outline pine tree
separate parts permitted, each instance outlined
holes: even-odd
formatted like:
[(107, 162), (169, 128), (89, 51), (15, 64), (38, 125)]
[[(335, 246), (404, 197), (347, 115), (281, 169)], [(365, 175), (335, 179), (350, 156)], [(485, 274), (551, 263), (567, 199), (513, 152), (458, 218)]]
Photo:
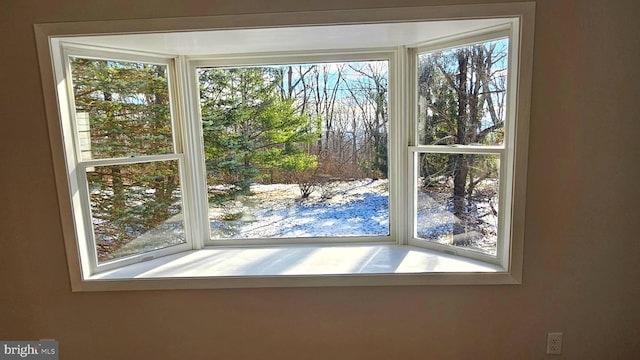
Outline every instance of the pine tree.
[[(71, 64), (75, 105), (77, 114), (85, 114), (89, 117), (90, 145), (90, 157), (82, 160), (116, 158), (127, 158), (136, 156), (173, 153), (173, 147), (166, 67), (158, 65), (80, 58), (72, 58)], [(178, 169), (175, 161), (122, 165), (96, 166), (87, 172), (91, 195), (91, 204), (95, 235), (100, 259), (106, 259), (112, 251), (168, 219), (175, 210), (176, 197), (175, 193), (178, 186)]]
[(205, 152), (209, 185), (224, 184), (233, 186), (229, 191), (214, 197), (214, 201), (224, 201), (236, 195), (250, 194), (250, 184), (254, 181), (260, 181), (276, 172), (292, 173), (311, 169), (318, 165), (315, 156), (304, 153), (302, 145), (314, 141), (317, 135), (310, 129), (308, 118), (298, 113), (292, 99), (288, 100), (281, 98), (276, 88), (282, 73), (270, 68), (218, 68), (200, 70), (201, 102)]

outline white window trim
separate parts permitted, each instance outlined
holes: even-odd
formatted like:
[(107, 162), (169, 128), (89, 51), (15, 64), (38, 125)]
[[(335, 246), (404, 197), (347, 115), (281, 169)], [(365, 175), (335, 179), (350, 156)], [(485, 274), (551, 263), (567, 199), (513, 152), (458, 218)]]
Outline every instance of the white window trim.
[[(506, 115), (505, 128), (505, 144), (500, 146), (448, 145), (418, 145), (417, 122), (416, 115), (412, 115), (414, 126), (411, 133), (408, 159), (412, 174), (417, 174), (417, 167), (415, 154), (422, 153), (499, 155), (500, 163), (507, 165), (500, 168), (499, 209), (509, 209), (499, 213), (496, 256), (493, 256), (459, 247), (448, 246), (412, 236), (408, 236), (408, 244), (415, 246), (437, 250), (449, 254), (458, 255), (500, 265), (507, 269), (509, 262), (512, 239), (511, 224), (513, 191), (515, 186), (513, 162), (510, 160), (516, 156), (515, 142), (515, 131), (520, 125), (516, 115), (517, 99), (516, 95), (518, 87), (518, 76), (512, 71), (519, 62), (519, 30), (514, 22), (511, 27), (500, 26), (475, 33), (471, 36), (459, 36), (433, 41), (411, 48), (409, 64), (411, 71), (417, 71), (416, 57), (420, 54), (446, 50), (472, 44), (503, 38), (509, 38), (507, 101), (508, 107)], [(417, 77), (412, 76), (410, 101), (414, 102), (409, 108), (417, 110)], [(409, 188), (413, 191), (417, 186), (415, 175), (410, 177), (410, 184)], [(408, 229), (416, 230), (415, 217), (409, 216), (410, 222)], [(415, 196), (409, 197), (411, 209), (416, 209), (417, 203)]]
[[(94, 235), (92, 229), (89, 205), (84, 199), (88, 199), (86, 169), (90, 167), (99, 166), (134, 164), (174, 160), (178, 162), (181, 179), (187, 179), (184, 169), (185, 162), (182, 145), (185, 141), (181, 137), (181, 125), (177, 118), (177, 109), (171, 106), (171, 122), (173, 135), (173, 152), (165, 154), (141, 155), (124, 158), (107, 158), (83, 160), (80, 155), (80, 150), (75, 118), (74, 103), (72, 85), (70, 81), (65, 81), (67, 92), (59, 94), (69, 106), (67, 110), (69, 114), (68, 121), (61, 121), (63, 134), (76, 145), (67, 148), (67, 173), (70, 192), (79, 211), (74, 211), (80, 258), (82, 264), (87, 264), (83, 274), (92, 274), (148, 260), (157, 257), (193, 249), (193, 238), (189, 227), (185, 227), (185, 243), (157, 250), (136, 256), (123, 258), (99, 264), (95, 250), (96, 246)], [(177, 87), (172, 85), (176, 80), (176, 76), (172, 70), (174, 63), (174, 57), (166, 56), (156, 56), (131, 52), (127, 53), (109, 51), (83, 46), (62, 44), (55, 51), (59, 51), (64, 65), (57, 73), (56, 78), (61, 79), (70, 79), (71, 75), (70, 57), (77, 57), (123, 61), (129, 61), (166, 66), (170, 103), (176, 103), (175, 99), (180, 96), (176, 93)], [(183, 193), (191, 190), (188, 186), (184, 186), (181, 181), (180, 187)], [(186, 219), (191, 217), (187, 206), (183, 211)]]
[[(524, 234), (524, 217), (526, 193), (526, 177), (533, 46), (533, 34), (535, 3), (522, 3), (442, 6), (285, 13), (248, 15), (210, 16), (205, 17), (46, 24), (35, 24), (35, 29), (46, 110), (65, 246), (73, 291), (250, 287), (410, 285), (445, 284), (521, 284)], [(514, 183), (512, 200), (511, 239), (508, 259), (498, 272), (439, 272), (387, 273), (370, 275), (356, 274), (253, 276), (236, 276), (192, 278), (172, 278), (113, 279), (106, 281), (91, 279), (91, 265), (79, 260), (83, 253), (91, 252), (83, 242), (76, 241), (78, 234), (86, 230), (75, 221), (74, 207), (81, 206), (77, 194), (71, 186), (66, 159), (76, 155), (64, 146), (60, 118), (72, 117), (70, 109), (58, 105), (58, 101), (64, 102), (64, 89), (57, 83), (55, 74), (64, 71), (59, 64), (52, 64), (52, 56), (59, 56), (60, 49), (52, 45), (51, 38), (88, 34), (131, 33), (240, 28), (368, 23), (428, 20), (489, 18), (494, 17), (514, 17), (520, 20), (519, 38), (511, 40), (510, 48), (518, 49), (519, 69), (515, 81), (517, 85), (509, 96), (515, 105), (511, 108), (519, 123), (514, 132), (515, 152), (519, 155), (514, 163), (513, 176)], [(181, 116), (193, 117), (197, 98), (188, 93), (190, 79), (178, 77), (176, 81), (180, 90), (191, 105), (177, 109)], [(410, 115), (410, 103), (398, 104), (396, 112), (400, 119)], [(191, 66), (188, 60), (182, 57), (174, 61), (177, 68), (184, 70)], [(403, 245), (410, 241), (409, 235), (398, 229), (398, 244)], [(191, 144), (185, 144), (184, 153), (188, 157), (196, 151)], [(398, 64), (406, 63), (406, 52), (397, 52)], [(399, 161), (397, 171), (407, 170), (408, 162)], [(396, 82), (389, 87), (396, 87), (396, 91), (411, 91)], [(193, 208), (183, 210), (195, 216), (204, 209)], [(410, 69), (399, 69), (399, 77), (406, 77)], [(184, 129), (184, 136), (194, 137), (193, 129)], [(185, 161), (184, 171), (194, 171), (187, 166), (191, 161)], [(398, 217), (405, 211), (398, 207)], [(198, 185), (195, 179), (188, 187)], [(191, 248), (198, 249), (198, 244), (192, 244)], [(420, 44), (421, 48), (430, 44)]]
[[(397, 111), (397, 100), (398, 96), (394, 93), (392, 84), (396, 79), (397, 75), (396, 70), (398, 66), (397, 55), (404, 49), (378, 49), (354, 51), (335, 50), (318, 52), (261, 54), (244, 56), (225, 56), (208, 58), (199, 56), (193, 57), (186, 57), (188, 68), (186, 76), (191, 79), (195, 78), (197, 68), (216, 67), (227, 67), (259, 65), (309, 64), (327, 62), (352, 62), (372, 60), (381, 60), (388, 61), (389, 73), (389, 108), (391, 133), (399, 131)], [(389, 235), (369, 236), (282, 238), (254, 239), (231, 239), (217, 240), (204, 236), (203, 246), (247, 246), (299, 244), (352, 244), (365, 243), (396, 244), (399, 237), (395, 234), (398, 227), (398, 221), (389, 221)], [(196, 118), (192, 118), (187, 121), (187, 127), (194, 127), (188, 131), (198, 135), (191, 139), (198, 150), (192, 154), (195, 163), (200, 165), (194, 175), (204, 183), (198, 185), (197, 189), (204, 189), (205, 176), (205, 161), (203, 152), (204, 148), (200, 113)], [(400, 207), (397, 195), (391, 190), (396, 188), (390, 185), (389, 204), (389, 219), (395, 219)], [(398, 139), (392, 136), (390, 141), (389, 152), (390, 163), (397, 163), (401, 157), (402, 149), (397, 145)], [(205, 212), (208, 207), (207, 197), (205, 193), (195, 197), (197, 202), (201, 202), (197, 206)], [(398, 171), (389, 171), (389, 183), (399, 183)], [(199, 95), (197, 86), (190, 86), (190, 98), (198, 99)], [(200, 220), (199, 225), (204, 225), (201, 231), (208, 233), (208, 222)]]

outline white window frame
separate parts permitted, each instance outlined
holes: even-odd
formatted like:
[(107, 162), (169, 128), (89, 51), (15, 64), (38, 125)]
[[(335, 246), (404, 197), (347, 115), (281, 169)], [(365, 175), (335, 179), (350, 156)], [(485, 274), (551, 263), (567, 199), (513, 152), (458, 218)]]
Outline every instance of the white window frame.
[[(97, 262), (96, 243), (92, 229), (92, 220), (86, 174), (86, 168), (101, 166), (135, 164), (167, 161), (177, 161), (180, 175), (180, 187), (182, 193), (190, 193), (188, 187), (184, 186), (182, 179), (189, 179), (184, 169), (185, 161), (182, 149), (184, 140), (181, 136), (181, 122), (176, 120), (179, 116), (177, 106), (170, 106), (171, 127), (173, 136), (172, 141), (173, 153), (164, 154), (142, 155), (127, 157), (83, 160), (80, 153), (74, 97), (71, 79), (72, 73), (70, 58), (75, 57), (100, 60), (107, 60), (162, 65), (166, 67), (169, 98), (170, 105), (176, 103), (177, 93), (175, 66), (175, 57), (154, 55), (132, 52), (117, 52), (83, 46), (63, 44), (53, 51), (59, 52), (60, 59), (56, 73), (58, 79), (65, 79), (61, 83), (65, 84), (66, 91), (59, 91), (61, 113), (67, 112), (67, 116), (61, 116), (61, 129), (65, 138), (69, 139), (65, 147), (67, 163), (67, 171), (69, 191), (73, 196), (73, 215), (76, 226), (76, 233), (79, 255), (85, 274), (93, 274), (162, 256), (193, 249), (193, 237), (185, 225), (185, 243), (102, 263)], [(186, 219), (191, 217), (188, 209), (185, 205), (183, 211)]]
[[(73, 291), (109, 290), (287, 286), (410, 285), (423, 284), (517, 284), (522, 282), (522, 268), (528, 139), (528, 126), (533, 46), (534, 3), (434, 6), (409, 8), (268, 14), (261, 16), (221, 16), (151, 20), (112, 21), (103, 23), (37, 24), (35, 28), (63, 230), (72, 287)], [(518, 64), (517, 72), (509, 71), (508, 92), (510, 128), (506, 129), (510, 135), (501, 156), (515, 156), (512, 167), (501, 167), (501, 183), (509, 183), (500, 201), (510, 200), (511, 211), (505, 211), (509, 228), (501, 231), (509, 234), (508, 241), (503, 241), (494, 260), (475, 254), (470, 256), (499, 264), (501, 271), (486, 273), (388, 273), (373, 275), (327, 275), (217, 278), (213, 276), (195, 279), (173, 278), (135, 280), (127, 279), (104, 281), (91, 279), (97, 272), (118, 268), (152, 257), (217, 245), (215, 241), (203, 240), (208, 230), (198, 218), (206, 218), (206, 203), (194, 201), (204, 184), (202, 145), (197, 88), (193, 75), (198, 64), (212, 64), (218, 61), (237, 64), (238, 58), (227, 56), (212, 58), (149, 54), (130, 51), (114, 51), (81, 46), (61, 46), (65, 37), (83, 34), (99, 34), (135, 32), (153, 32), (318, 25), (486, 18), (494, 17), (514, 18), (509, 47), (510, 62)], [(132, 61), (157, 61), (168, 66), (170, 76), (177, 86), (170, 87), (175, 147), (175, 154), (146, 157), (142, 161), (153, 161), (171, 158), (179, 161), (183, 194), (183, 207), (188, 243), (151, 253), (146, 253), (101, 265), (95, 259), (95, 243), (82, 241), (91, 231), (87, 219), (88, 203), (83, 201), (82, 179), (77, 177), (86, 166), (108, 164), (111, 160), (80, 162), (73, 124), (74, 109), (60, 104), (69, 104), (69, 64), (51, 60), (65, 57), (68, 53)], [(390, 143), (390, 182), (399, 184), (390, 188), (390, 241), (399, 245), (422, 246), (451, 251), (412, 237), (410, 229), (414, 227), (411, 210), (414, 173), (411, 159), (414, 152), (426, 149), (415, 145), (415, 131), (407, 126), (415, 115), (415, 90), (410, 80), (415, 74), (415, 62), (410, 59), (417, 51), (448, 47), (470, 42), (467, 33), (464, 41), (457, 37), (392, 49), (376, 49), (363, 51), (311, 53), (295, 57), (285, 54), (260, 55), (252, 58), (261, 65), (268, 57), (276, 63), (291, 63), (290, 59), (321, 59), (337, 61), (341, 58), (363, 59), (367, 53), (385, 54), (389, 59), (390, 123), (395, 134)], [(257, 240), (246, 245), (262, 245), (271, 240)], [(370, 242), (371, 238), (349, 239)], [(245, 62), (253, 56), (241, 55)], [(461, 250), (457, 255), (470, 255)]]
[[(506, 209), (498, 212), (497, 247), (495, 256), (469, 250), (462, 247), (448, 246), (424, 239), (415, 236), (417, 200), (415, 196), (409, 196), (410, 207), (412, 214), (408, 217), (410, 221), (408, 227), (412, 232), (408, 238), (408, 245), (429, 248), (451, 254), (462, 256), (500, 265), (504, 267), (508, 266), (512, 238), (511, 225), (512, 207), (514, 187), (514, 160), (516, 156), (516, 130), (519, 126), (516, 114), (517, 89), (519, 45), (518, 27), (514, 26), (510, 27), (502, 26), (476, 33), (471, 36), (455, 37), (431, 42), (410, 48), (408, 61), (410, 69), (414, 74), (417, 70), (417, 56), (421, 54), (442, 51), (505, 38), (509, 39), (508, 52), (508, 64), (506, 98), (507, 110), (505, 116), (505, 143), (501, 145), (478, 146), (474, 145), (419, 145), (417, 126), (417, 114), (412, 114), (412, 131), (409, 142), (409, 191), (416, 191), (418, 178), (417, 157), (418, 153), (441, 154), (449, 155), (457, 154), (498, 155), (500, 160), (499, 209)], [(417, 77), (412, 75), (410, 102), (413, 110), (417, 110)]]
[[(397, 94), (393, 87), (396, 81), (398, 64), (398, 52), (403, 50), (398, 48), (382, 49), (377, 49), (354, 51), (334, 51), (262, 54), (233, 56), (221, 56), (213, 57), (203, 56), (185, 57), (188, 69), (186, 76), (190, 79), (197, 78), (197, 69), (211, 67), (231, 67), (306, 64), (329, 62), (348, 62), (384, 60), (388, 62), (389, 104), (389, 118), (390, 133), (399, 132), (397, 109)], [(390, 220), (396, 218), (399, 210), (398, 202), (397, 187), (389, 186), (389, 235), (370, 236), (316, 237), (290, 238), (212, 239), (208, 236), (204, 236), (203, 246), (246, 246), (269, 245), (302, 244), (342, 244), (379, 243), (394, 244), (398, 242), (397, 229), (402, 226), (396, 221)], [(192, 133), (199, 135), (191, 139), (198, 150), (193, 153), (194, 163), (200, 165), (195, 167), (195, 177), (203, 182), (196, 187), (201, 190), (206, 188), (206, 181), (203, 137), (200, 113), (193, 113), (197, 116), (186, 123)], [(400, 158), (399, 141), (398, 137), (391, 136), (389, 143), (389, 153), (390, 163), (396, 164)], [(205, 214), (208, 208), (206, 192), (198, 195), (195, 200), (199, 209)], [(402, 183), (401, 178), (391, 164), (388, 176), (390, 183)], [(198, 87), (191, 85), (188, 90), (191, 99), (199, 99)], [(209, 233), (208, 222), (203, 220), (199, 224), (203, 233)], [(191, 107), (196, 106), (199, 110), (200, 104), (191, 103)]]

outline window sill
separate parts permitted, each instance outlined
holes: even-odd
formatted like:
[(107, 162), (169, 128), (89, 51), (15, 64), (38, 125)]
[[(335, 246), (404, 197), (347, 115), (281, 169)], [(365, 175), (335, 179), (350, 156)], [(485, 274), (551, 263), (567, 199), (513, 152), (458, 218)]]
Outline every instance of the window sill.
[(272, 287), (362, 286), (421, 285), (520, 284), (519, 280), (499, 266), (419, 248), (393, 245), (297, 245), (284, 247), (213, 248), (184, 252), (130, 265), (96, 274), (74, 285), (73, 291), (151, 290), (164, 289), (243, 288)]

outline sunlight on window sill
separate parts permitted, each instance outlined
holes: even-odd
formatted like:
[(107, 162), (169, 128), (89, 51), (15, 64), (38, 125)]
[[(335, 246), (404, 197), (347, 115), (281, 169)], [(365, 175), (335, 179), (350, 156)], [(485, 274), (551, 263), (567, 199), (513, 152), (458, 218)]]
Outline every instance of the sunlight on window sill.
[(395, 274), (428, 273), (494, 273), (504, 271), (501, 267), (474, 260), (423, 249), (406, 246), (386, 245), (346, 245), (340, 246), (297, 245), (282, 247), (222, 248), (197, 250), (180, 253), (126, 266), (94, 275), (87, 280), (159, 279), (176, 278), (262, 277), (322, 275)]

